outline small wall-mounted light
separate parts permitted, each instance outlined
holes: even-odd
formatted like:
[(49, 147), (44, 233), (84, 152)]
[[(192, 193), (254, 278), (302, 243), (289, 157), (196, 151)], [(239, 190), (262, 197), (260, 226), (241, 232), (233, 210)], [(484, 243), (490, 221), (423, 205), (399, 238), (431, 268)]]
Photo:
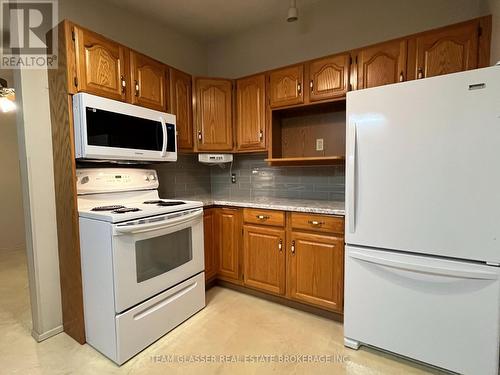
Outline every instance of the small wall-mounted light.
[(287, 19), (288, 22), (293, 22), (298, 20), (298, 11), (297, 7), (296, 0), (290, 0), (290, 6), (288, 10), (288, 14)]
[(5, 113), (13, 111), (16, 109), (15, 98), (15, 90), (12, 88), (8, 88), (7, 80), (0, 78), (0, 110)]

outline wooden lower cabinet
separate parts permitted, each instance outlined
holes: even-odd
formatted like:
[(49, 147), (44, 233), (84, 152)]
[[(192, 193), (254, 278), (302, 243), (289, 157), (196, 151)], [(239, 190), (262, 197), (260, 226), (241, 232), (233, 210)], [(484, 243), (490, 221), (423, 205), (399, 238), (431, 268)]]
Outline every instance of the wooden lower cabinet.
[(215, 236), (214, 229), (215, 217), (213, 209), (205, 209), (203, 221), (204, 225), (204, 236), (205, 268), (205, 280), (209, 280), (214, 278), (217, 273), (218, 259), (216, 249)]
[(314, 233), (291, 232), (287, 254), (288, 276), (287, 274), (288, 294), (289, 298), (342, 313), (343, 303), (343, 275), (344, 241), (342, 237)]
[(285, 230), (261, 226), (245, 225), (243, 233), (244, 253), (244, 285), (275, 294), (285, 294)]
[(225, 208), (216, 208), (215, 223), (216, 242), (218, 253), (218, 270), (217, 274), (219, 278), (230, 281), (241, 281), (240, 250), (241, 224), (241, 213), (239, 209)]
[[(216, 263), (217, 270), (216, 277), (225, 281), (241, 285), (267, 293), (276, 295), (305, 304), (338, 313), (343, 313), (344, 246), (343, 229), (344, 218), (336, 216), (319, 215), (268, 210), (221, 208), (212, 208), (212, 215), (208, 209), (205, 214), (205, 250), (206, 272), (210, 269), (209, 265)], [(269, 217), (269, 222), (253, 222), (256, 216)], [(215, 263), (209, 255), (213, 250), (217, 254)], [(209, 240), (210, 229), (213, 225), (213, 238)], [(282, 216), (283, 222), (276, 219)]]

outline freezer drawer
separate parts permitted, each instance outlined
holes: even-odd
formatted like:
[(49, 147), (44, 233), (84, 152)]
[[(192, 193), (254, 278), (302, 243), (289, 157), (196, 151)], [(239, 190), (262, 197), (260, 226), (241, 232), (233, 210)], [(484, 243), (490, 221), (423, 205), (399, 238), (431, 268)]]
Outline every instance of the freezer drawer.
[(193, 277), (141, 304), (116, 317), (117, 355), (115, 362), (119, 364), (123, 363), (197, 312), (205, 306), (205, 293), (204, 272)]
[(456, 372), (467, 374), (497, 374), (499, 363), (499, 301), (500, 296), (499, 269), (495, 267), (414, 255), (346, 246), (344, 332), (347, 346), (356, 347), (360, 344), (370, 345)]

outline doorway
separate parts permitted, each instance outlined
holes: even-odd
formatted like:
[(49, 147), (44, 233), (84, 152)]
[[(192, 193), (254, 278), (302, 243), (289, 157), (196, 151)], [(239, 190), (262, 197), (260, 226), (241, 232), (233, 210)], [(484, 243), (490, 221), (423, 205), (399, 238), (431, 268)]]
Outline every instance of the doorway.
[[(5, 89), (14, 87), (13, 71), (1, 69), (0, 74), (0, 102), (0, 125), (0, 205), (1, 209), (0, 214), (0, 301), (0, 320), (7, 330), (21, 331), (30, 334), (32, 327), (26, 251), (23, 203), (20, 172), (18, 141), (16, 123), (18, 113), (15, 108), (12, 100), (15, 94)], [(11, 335), (2, 335), (6, 337)]]

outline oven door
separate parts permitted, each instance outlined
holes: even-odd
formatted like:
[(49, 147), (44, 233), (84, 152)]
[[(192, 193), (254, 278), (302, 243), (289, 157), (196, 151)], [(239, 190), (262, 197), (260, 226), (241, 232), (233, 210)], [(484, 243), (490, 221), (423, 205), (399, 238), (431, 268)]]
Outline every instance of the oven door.
[(113, 225), (113, 263), (115, 298), (115, 310), (119, 313), (183, 281), (204, 270), (203, 215), (203, 209), (199, 208)]
[(83, 159), (125, 160), (134, 161), (177, 161), (176, 144), (176, 135), (175, 116), (165, 113), (84, 93), (80, 93), (73, 96), (75, 143), (76, 158)]

